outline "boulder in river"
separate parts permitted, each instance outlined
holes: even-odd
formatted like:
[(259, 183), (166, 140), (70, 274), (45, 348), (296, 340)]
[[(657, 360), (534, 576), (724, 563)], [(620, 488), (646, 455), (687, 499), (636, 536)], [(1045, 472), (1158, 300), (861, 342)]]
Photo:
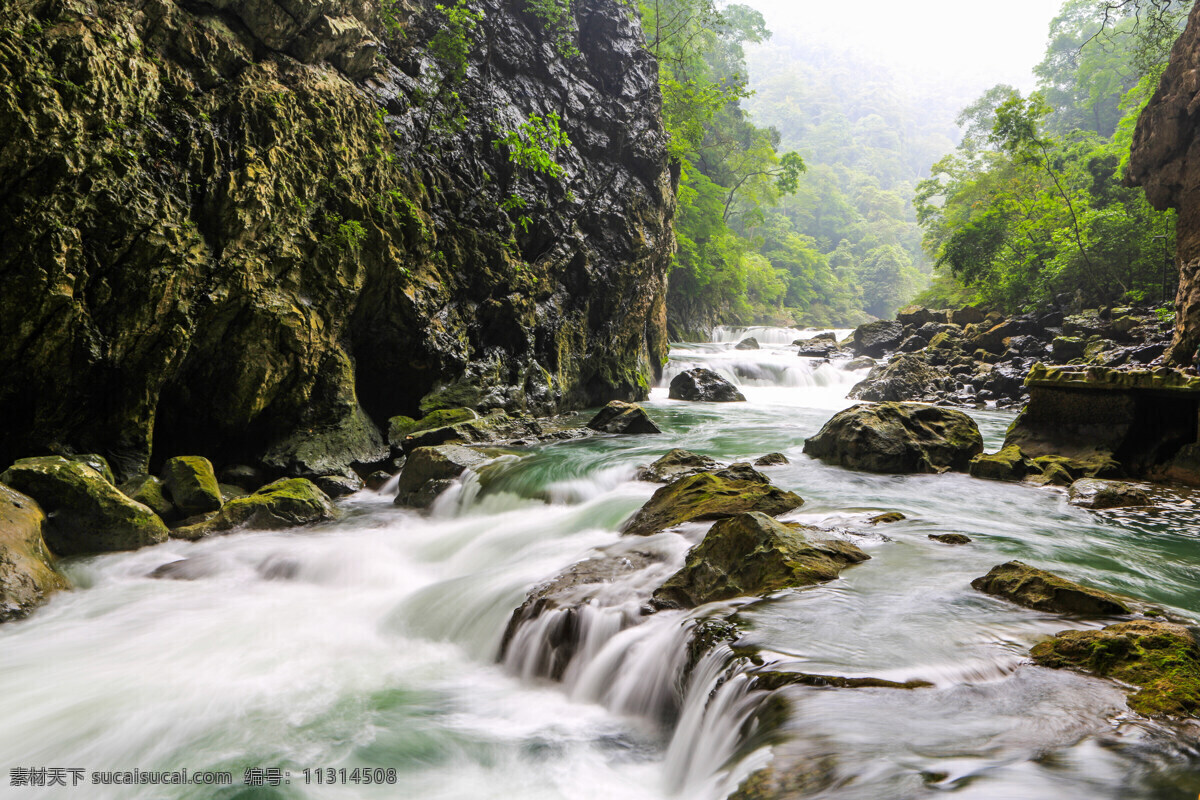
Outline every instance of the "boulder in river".
[(56, 591), (69, 588), (69, 584), (55, 567), (53, 558), (43, 539), (43, 527), (45, 515), (34, 500), (0, 483), (0, 623), (22, 617), (44, 602), (49, 595)]
[(774, 452), (763, 455), (754, 462), (754, 466), (764, 467), (767, 466), (776, 466), (785, 465), (790, 463), (789, 459), (784, 454), (777, 452)]
[(854, 386), (849, 396), (853, 398), (879, 402), (915, 400), (926, 398), (935, 398), (944, 390), (953, 384), (944, 373), (932, 367), (921, 359), (913, 356), (902, 355), (883, 365), (875, 367), (865, 380)]
[(829, 420), (817, 434), (805, 441), (804, 452), (818, 459), (850, 468), (882, 473), (937, 473), (949, 470), (966, 471), (972, 458), (983, 451), (983, 442), (976, 423), (962, 411), (913, 403), (883, 403), (878, 405), (861, 404), (842, 411)]
[(716, 372), (703, 368), (694, 368), (678, 375), (671, 381), (669, 389), (669, 398), (678, 400), (712, 402), (738, 402), (746, 400), (745, 396), (731, 383)]
[(0, 475), (1, 482), (33, 498), (50, 517), (42, 534), (53, 553), (64, 555), (131, 550), (165, 541), (168, 533), (165, 523), (149, 508), (128, 498), (96, 470), (81, 463), (56, 456), (21, 459)]
[(1113, 595), (1067, 580), (1047, 571), (1032, 567), (1019, 561), (1011, 561), (992, 568), (988, 574), (972, 581), (971, 586), (977, 590), (1035, 610), (1058, 613), (1097, 616), (1128, 615), (1131, 611), (1125, 601)]
[(745, 596), (761, 596), (784, 589), (807, 586), (835, 579), (845, 566), (867, 560), (869, 556), (853, 544), (839, 540), (810, 538), (810, 534), (797, 526), (785, 525), (762, 513), (752, 512), (739, 514), (719, 521), (710, 529), (703, 541), (689, 552), (685, 566), (662, 585), (654, 594), (656, 604), (665, 607), (691, 608), (710, 602)]
[(141, 475), (133, 478), (121, 485), (120, 490), (131, 499), (148, 507), (164, 520), (169, 521), (175, 519), (177, 515), (176, 508), (165, 495), (162, 481), (156, 477), (148, 475)]
[(389, 444), (394, 448), (401, 448), (406, 437), (418, 432), (450, 426), (465, 421), (477, 418), (478, 414), (474, 410), (467, 408), (452, 408), (432, 411), (419, 420), (404, 416), (397, 416), (389, 419), (388, 438)]
[(1133, 710), (1148, 716), (1200, 716), (1200, 644), (1193, 629), (1167, 622), (1137, 620), (1114, 624), (1101, 630), (1067, 630), (1034, 646), (1030, 654), (1035, 662), (1044, 667), (1077, 669), (1139, 687), (1126, 701)]
[(1031, 460), (1027, 459), (1018, 446), (1010, 445), (993, 454), (982, 454), (971, 460), (968, 471), (971, 476), (987, 480), (1006, 481), (1019, 481), (1038, 469)]
[(645, 468), (638, 469), (637, 480), (659, 483), (668, 483), (691, 475), (720, 469), (720, 464), (712, 458), (683, 449), (675, 448)]
[(219, 510), (223, 504), (217, 479), (211, 462), (206, 458), (198, 456), (180, 456), (169, 459), (164, 466), (162, 476), (163, 486), (177, 510), (184, 518)]
[(617, 400), (612, 400), (586, 424), (590, 429), (602, 432), (620, 434), (657, 434), (662, 432), (639, 405)]
[(479, 452), (459, 445), (441, 445), (436, 447), (420, 447), (410, 453), (403, 469), (398, 485), (398, 493), (394, 504), (421, 508), (425, 508), (431, 505), (438, 495), (452, 484), (455, 479), (468, 469), (478, 468), (490, 460)]
[(928, 534), (928, 539), (945, 544), (956, 545), (961, 545), (971, 543), (972, 539), (968, 535), (957, 533), (949, 533), (945, 534)]
[(904, 325), (894, 320), (881, 320), (859, 326), (853, 333), (851, 346), (856, 355), (862, 355), (878, 358), (888, 352), (896, 349), (901, 343), (904, 337)]
[[(775, 516), (799, 507), (805, 502), (797, 495), (772, 485), (767, 478), (746, 466), (745, 470), (733, 469), (742, 465), (735, 465), (732, 469), (718, 473), (706, 472), (680, 479), (657, 490), (651, 498), (624, 526), (623, 533), (631, 535), (648, 535), (688, 521), (714, 520), (753, 511)], [(758, 476), (754, 480), (748, 472)]]
[(756, 350), (760, 349), (760, 343), (753, 337), (747, 337), (736, 344), (734, 349), (739, 350)]
[(365, 485), (362, 479), (351, 470), (347, 470), (345, 473), (315, 476), (312, 480), (327, 496), (334, 499), (347, 496), (363, 489)]
[(204, 520), (171, 530), (171, 538), (194, 540), (231, 531), (241, 526), (268, 529), (281, 529), (335, 519), (338, 515), (331, 501), (312, 481), (302, 478), (292, 478), (275, 481), (261, 488), (254, 493), (228, 502), (215, 514)]
[(1144, 490), (1131, 484), (1118, 481), (1087, 478), (1071, 483), (1069, 490), (1069, 502), (1073, 505), (1090, 509), (1108, 509), (1112, 508), (1150, 505), (1151, 499)]

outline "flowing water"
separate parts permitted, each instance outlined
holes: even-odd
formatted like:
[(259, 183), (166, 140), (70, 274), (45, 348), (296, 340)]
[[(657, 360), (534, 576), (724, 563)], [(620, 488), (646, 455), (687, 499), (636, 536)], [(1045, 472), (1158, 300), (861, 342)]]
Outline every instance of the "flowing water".
[[(76, 586), (25, 621), (0, 626), (0, 766), (132, 770), (228, 770), (238, 786), (11, 788), (4, 774), (5, 796), (115, 798), (523, 798), (716, 800), (764, 763), (801, 770), (794, 796), (829, 798), (1086, 798), (1190, 800), (1200, 793), (1200, 738), (1194, 725), (1169, 726), (1131, 716), (1114, 684), (1029, 665), (1027, 649), (1047, 633), (1093, 624), (1018, 608), (970, 590), (969, 581), (1001, 561), (1019, 558), (1103, 588), (1145, 598), (1195, 620), (1200, 604), (1200, 514), (1186, 497), (1150, 511), (1094, 513), (1071, 508), (1059, 491), (972, 480), (966, 476), (880, 476), (849, 472), (804, 458), (802, 442), (827, 420), (862, 374), (796, 355), (789, 341), (811, 334), (782, 329), (723, 330), (713, 343), (675, 346), (666, 376), (703, 363), (738, 383), (748, 404), (681, 404), (657, 388), (646, 407), (666, 435), (596, 438), (547, 444), (501, 458), (444, 495), (429, 516), (395, 508), (385, 492), (350, 497), (339, 522), (294, 532), (245, 532), (196, 543), (174, 542), (136, 552), (73, 560), (66, 566)], [(705, 531), (701, 524), (629, 543), (617, 528), (657, 487), (632, 480), (635, 469), (676, 445), (732, 461), (781, 450), (792, 463), (767, 469), (775, 482), (804, 496), (806, 505), (786, 518), (840, 530), (873, 556), (835, 582), (758, 602), (644, 616), (640, 606)], [(698, 617), (736, 608), (753, 644), (788, 668), (823, 674), (932, 681), (935, 688), (916, 690), (795, 688), (783, 738), (749, 740), (762, 699), (721, 644), (699, 660), (685, 682), (687, 643)], [(502, 662), (496, 661), (508, 620), (531, 588), (600, 551), (612, 557), (649, 558), (647, 567), (596, 592), (574, 618), (581, 644), (575, 657), (551, 679), (556, 615), (550, 612), (516, 629)], [(383, 769), (384, 785), (318, 782), (314, 769)], [(1002, 440), (1009, 414), (975, 413), (990, 449)], [(279, 787), (241, 787), (247, 768), (284, 769)], [(192, 580), (152, 579), (151, 570), (187, 557)], [(926, 538), (940, 532), (967, 532), (975, 543), (953, 548)], [(896, 509), (908, 518), (872, 529), (868, 517)], [(732, 350), (746, 335), (756, 335), (761, 351)]]

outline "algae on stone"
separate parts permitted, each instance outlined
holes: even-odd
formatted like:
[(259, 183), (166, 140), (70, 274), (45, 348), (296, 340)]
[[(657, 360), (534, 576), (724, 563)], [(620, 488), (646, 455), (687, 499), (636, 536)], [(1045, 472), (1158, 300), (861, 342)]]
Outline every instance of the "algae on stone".
[(335, 519), (339, 515), (329, 498), (311, 481), (301, 478), (280, 479), (264, 486), (252, 494), (228, 501), (217, 513), (202, 521), (172, 529), (171, 538), (194, 540), (231, 531), (240, 526), (269, 529), (287, 528)]
[(218, 511), (222, 505), (222, 496), (213, 466), (207, 458), (196, 456), (178, 456), (168, 460), (164, 466), (162, 483), (173, 504), (182, 516), (187, 517)]
[(1047, 571), (1032, 567), (1019, 561), (1011, 561), (995, 567), (986, 575), (972, 581), (971, 586), (979, 591), (1006, 599), (1017, 604), (1041, 611), (1098, 616), (1128, 615), (1132, 611), (1125, 601), (1111, 594), (1070, 581)]
[(781, 489), (764, 480), (740, 480), (705, 472), (680, 479), (657, 490), (651, 498), (623, 527), (623, 533), (630, 535), (648, 535), (685, 522), (714, 520), (753, 511), (775, 516), (800, 507), (804, 501), (796, 494)]

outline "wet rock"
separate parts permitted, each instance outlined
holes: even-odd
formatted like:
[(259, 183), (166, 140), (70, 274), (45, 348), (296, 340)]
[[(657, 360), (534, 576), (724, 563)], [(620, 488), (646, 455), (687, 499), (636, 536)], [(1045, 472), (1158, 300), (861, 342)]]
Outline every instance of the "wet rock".
[(69, 583), (57, 569), (54, 560), (43, 538), (45, 515), (34, 500), (0, 483), (0, 622), (9, 621), (26, 616), (55, 592), (69, 588)]
[(885, 473), (942, 472), (949, 470), (966, 471), (972, 458), (983, 451), (982, 438), (974, 421), (961, 411), (912, 403), (884, 403), (876, 405), (861, 404), (837, 413), (816, 435), (805, 441), (804, 452), (820, 460), (854, 469)]
[(151, 509), (128, 498), (94, 469), (60, 456), (20, 459), (0, 476), (0, 482), (34, 498), (49, 517), (43, 533), (46, 543), (54, 553), (62, 556), (90, 553), (130, 550), (166, 541), (168, 528)]
[(670, 399), (704, 402), (742, 402), (747, 399), (733, 384), (715, 372), (702, 368), (694, 368), (678, 375), (670, 382), (669, 395)]
[(771, 480), (764, 474), (754, 469), (753, 465), (747, 462), (737, 462), (712, 473), (723, 480), (750, 482), (767, 485), (771, 484)]
[(709, 457), (678, 448), (672, 450), (648, 466), (640, 469), (637, 474), (638, 480), (660, 483), (669, 483), (678, 479), (703, 472), (718, 470), (721, 464)]
[(586, 427), (601, 432), (620, 434), (657, 434), (662, 432), (638, 404), (614, 400), (609, 402), (598, 414), (589, 421)]
[(385, 471), (380, 470), (371, 473), (366, 477), (365, 482), (366, 488), (372, 491), (380, 491), (388, 482), (393, 475)]
[(862, 369), (872, 368), (876, 366), (877, 362), (872, 358), (863, 356), (855, 358), (845, 363), (843, 368), (848, 371), (856, 371)]
[(1034, 646), (1030, 654), (1035, 662), (1043, 667), (1076, 669), (1139, 687), (1126, 701), (1131, 709), (1147, 716), (1200, 716), (1200, 650), (1195, 629), (1172, 623), (1139, 620), (1119, 623), (1100, 630), (1065, 631)]
[(395, 504), (420, 508), (427, 508), (438, 495), (466, 470), (481, 467), (489, 461), (487, 457), (471, 449), (458, 445), (444, 445), (435, 447), (420, 447), (411, 452), (401, 474)]
[(910, 326), (919, 327), (932, 322), (945, 323), (946, 319), (945, 312), (932, 310), (918, 306), (909, 306), (899, 310), (896, 315), (896, 320), (904, 326)]
[(769, 466), (774, 466), (785, 465), (790, 463), (789, 459), (782, 453), (774, 452), (763, 455), (754, 462), (754, 466), (764, 467)]
[(495, 411), (483, 417), (475, 417), (444, 426), (415, 430), (404, 437), (401, 446), (405, 453), (420, 447), (429, 447), (451, 443), (474, 444), (493, 444), (497, 445), (529, 439), (539, 439), (543, 437), (543, 430), (537, 421), (509, 416), (505, 411)]
[(231, 465), (221, 469), (218, 475), (219, 482), (235, 485), (240, 487), (248, 492), (252, 492), (262, 487), (266, 482), (263, 472), (256, 467), (245, 465)]
[(872, 525), (890, 524), (905, 520), (906, 516), (902, 513), (893, 511), (894, 512), (887, 512), (871, 517), (867, 522)]
[(335, 499), (353, 494), (363, 489), (365, 485), (362, 479), (356, 473), (350, 472), (345, 474), (324, 475), (314, 477), (313, 482), (329, 497)]
[(742, 340), (735, 346), (735, 350), (756, 350), (760, 349), (760, 343), (753, 337), (749, 337)]
[(1086, 344), (1085, 340), (1079, 337), (1059, 336), (1052, 341), (1052, 354), (1055, 361), (1062, 363), (1084, 357)]
[(232, 484), (220, 483), (219, 486), (223, 503), (241, 497), (247, 496), (252, 493), (240, 487)]
[(1094, 616), (1112, 616), (1132, 613), (1125, 602), (1116, 596), (1072, 582), (1047, 571), (1038, 569), (1018, 561), (1011, 561), (995, 567), (985, 576), (975, 579), (971, 584), (976, 590), (1005, 599), (1022, 606), (1048, 612)]
[(827, 340), (815, 340), (811, 340), (798, 342), (798, 356), (810, 358), (829, 358), (841, 352), (842, 348), (835, 342)]
[(1072, 505), (1092, 509), (1105, 509), (1122, 507), (1150, 505), (1151, 501), (1147, 493), (1141, 488), (1124, 482), (1085, 478), (1071, 484), (1069, 490), (1069, 501)]
[(775, 690), (788, 686), (805, 686), (819, 688), (878, 688), (908, 690), (934, 687), (933, 683), (919, 679), (901, 682), (869, 677), (851, 678), (840, 676), (776, 670), (763, 670), (754, 673), (753, 682), (754, 688), (767, 691)]
[(968, 471), (971, 476), (987, 480), (1006, 481), (1021, 481), (1037, 468), (1016, 445), (1010, 445), (993, 454), (982, 454), (971, 460)]
[(176, 508), (165, 495), (162, 481), (154, 476), (143, 475), (136, 477), (121, 485), (120, 490), (131, 499), (148, 507), (165, 521), (172, 521), (178, 516)]
[(181, 456), (169, 459), (164, 466), (162, 476), (163, 487), (180, 514), (186, 517), (217, 511), (222, 507), (222, 499), (217, 479), (212, 465), (207, 458), (196, 456)]
[(715, 520), (752, 511), (775, 516), (800, 507), (804, 501), (797, 495), (774, 486), (766, 478), (741, 480), (710, 473), (700, 473), (674, 482), (657, 490), (651, 498), (623, 527), (623, 533), (630, 535), (647, 535), (689, 521)]
[(209, 555), (198, 555), (184, 558), (161, 565), (149, 573), (147, 577), (159, 579), (189, 581), (198, 580), (218, 575), (222, 571), (223, 566), (219, 559)]
[(685, 566), (654, 593), (655, 603), (663, 607), (691, 608), (710, 602), (745, 596), (763, 596), (783, 589), (807, 586), (835, 579), (845, 566), (866, 560), (870, 557), (849, 542), (811, 538), (811, 532), (782, 524), (763, 513), (742, 513), (718, 521), (706, 535), (703, 541), (689, 552)]
[(973, 541), (970, 537), (964, 534), (952, 533), (946, 534), (929, 534), (928, 537), (931, 540), (946, 544), (955, 545), (960, 545), (967, 544)]
[(885, 365), (875, 367), (865, 380), (856, 385), (848, 395), (852, 398), (877, 402), (934, 399), (947, 387), (948, 379), (942, 372), (931, 367), (924, 361), (916, 357), (906, 355), (897, 357)]
[(856, 355), (878, 358), (897, 348), (903, 339), (904, 327), (899, 321), (881, 320), (860, 326), (853, 332), (851, 346)]
[(336, 519), (338, 514), (330, 499), (312, 482), (303, 478), (282, 479), (266, 485), (250, 495), (227, 502), (219, 511), (203, 521), (171, 529), (171, 538), (194, 540), (228, 532), (240, 527), (259, 529), (282, 529)]
[(405, 416), (392, 417), (389, 421), (388, 436), (389, 444), (394, 448), (402, 448), (405, 438), (418, 432), (448, 427), (464, 421), (475, 419), (479, 416), (474, 410), (466, 408), (453, 408), (433, 411), (418, 420)]

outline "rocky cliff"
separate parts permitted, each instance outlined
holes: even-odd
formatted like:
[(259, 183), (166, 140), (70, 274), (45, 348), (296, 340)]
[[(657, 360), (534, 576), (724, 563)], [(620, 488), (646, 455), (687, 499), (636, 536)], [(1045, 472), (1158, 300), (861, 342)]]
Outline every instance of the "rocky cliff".
[(1168, 66), (1154, 95), (1138, 120), (1127, 175), (1127, 181), (1144, 187), (1150, 203), (1160, 210), (1177, 208), (1177, 260), (1180, 270), (1180, 280), (1176, 303), (1176, 333), (1167, 357), (1175, 364), (1192, 364), (1200, 343), (1200, 7), (1199, 3), (1191, 12), (1185, 31), (1174, 45)]
[[(665, 357), (665, 275), (672, 248), (673, 189), (660, 116), (656, 65), (644, 50), (637, 16), (618, 0), (579, 0), (556, 25), (528, 12), (524, 0), (476, 0), (440, 10), (429, 0), (284, 0), (11, 0), (0, 9), (0, 375), (0, 465), (31, 454), (77, 450), (107, 454), (121, 476), (136, 473), (182, 451), (222, 461), (256, 460), (283, 474), (328, 473), (387, 455), (378, 429), (386, 417), (453, 405), (541, 413), (643, 396)], [(504, 140), (554, 113), (562, 120), (553, 173), (525, 168)], [(454, 7), (471, 12), (475, 24), (450, 24)]]

